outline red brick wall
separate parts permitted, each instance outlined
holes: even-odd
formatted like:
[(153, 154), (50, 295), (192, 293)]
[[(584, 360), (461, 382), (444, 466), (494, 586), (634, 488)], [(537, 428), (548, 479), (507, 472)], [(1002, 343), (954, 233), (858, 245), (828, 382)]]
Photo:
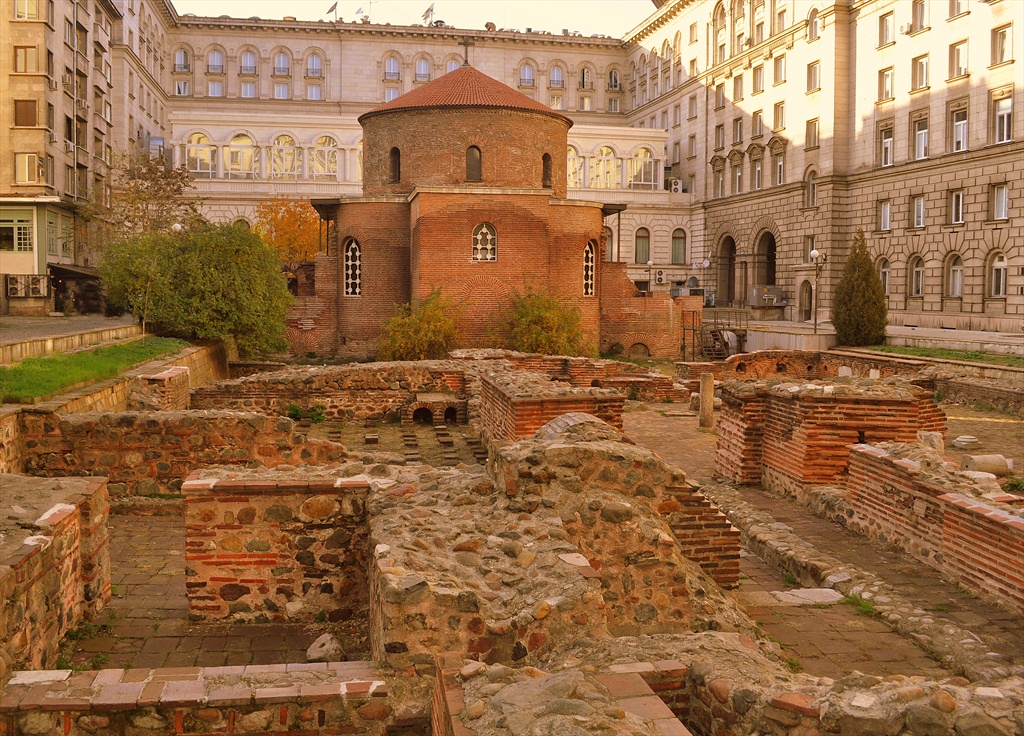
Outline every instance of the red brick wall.
[(763, 388), (757, 389), (750, 387), (748, 391), (742, 393), (726, 390), (722, 392), (722, 407), (717, 418), (716, 428), (717, 438), (715, 465), (715, 474), (736, 483), (750, 485), (759, 483), (762, 476), (762, 455), (767, 397)]
[(303, 481), (205, 480), (194, 475), (182, 485), (186, 523), (185, 556), (189, 572), (185, 581), (192, 618), (249, 620), (264, 616), (273, 621), (311, 621), (323, 613), (332, 621), (345, 620), (367, 607), (367, 533), (365, 511), (368, 484), (360, 481)]
[(686, 487), (665, 487), (665, 500), (659, 508), (666, 516), (683, 556), (697, 564), (725, 590), (734, 590), (738, 588), (739, 578), (739, 548), (740, 532), (731, 523), (725, 515), (699, 492)]
[[(363, 192), (368, 196), (383, 194), (408, 194), (416, 187), (453, 187), (458, 186), (542, 189), (542, 157), (546, 152), (551, 156), (553, 189), (544, 190), (563, 199), (566, 195), (566, 150), (569, 121), (559, 117), (530, 111), (492, 108), (448, 109), (417, 108), (413, 110), (400, 110), (371, 116), (362, 121), (364, 132), (364, 165)], [(466, 150), (474, 145), (481, 149), (482, 182), (466, 182)], [(391, 183), (390, 153), (393, 146), (401, 150), (401, 182)]]

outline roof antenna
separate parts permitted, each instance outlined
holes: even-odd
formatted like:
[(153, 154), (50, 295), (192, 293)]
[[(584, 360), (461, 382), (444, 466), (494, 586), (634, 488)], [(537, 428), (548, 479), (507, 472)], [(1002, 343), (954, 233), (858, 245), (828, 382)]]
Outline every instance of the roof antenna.
[(464, 61), (462, 65), (464, 67), (470, 66), (468, 59), (468, 50), (470, 46), (475, 45), (468, 37), (464, 37), (463, 41), (458, 44), (464, 47)]

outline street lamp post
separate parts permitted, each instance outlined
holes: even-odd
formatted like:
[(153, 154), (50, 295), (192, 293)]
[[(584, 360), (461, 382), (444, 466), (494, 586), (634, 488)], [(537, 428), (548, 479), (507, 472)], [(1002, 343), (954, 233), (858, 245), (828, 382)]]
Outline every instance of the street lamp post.
[(653, 263), (652, 259), (647, 261), (648, 273), (648, 295), (653, 297), (653, 283), (651, 279)]
[(812, 249), (809, 254), (812, 263), (815, 269), (815, 276), (812, 289), (813, 293), (812, 299), (813, 319), (813, 334), (817, 335), (818, 331), (818, 285), (821, 273), (828, 260), (827, 253), (820, 252), (816, 249)]

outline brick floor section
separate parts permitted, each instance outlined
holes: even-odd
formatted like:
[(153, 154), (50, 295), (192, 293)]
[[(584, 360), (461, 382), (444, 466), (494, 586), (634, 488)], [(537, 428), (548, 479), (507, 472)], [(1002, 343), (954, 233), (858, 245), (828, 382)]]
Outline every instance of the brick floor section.
[(113, 599), (95, 626), (84, 626), (64, 642), (70, 665), (81, 668), (139, 668), (258, 665), (305, 662), (306, 648), (324, 631), (333, 631), (349, 648), (349, 659), (362, 659), (366, 653), (366, 616), (342, 629), (326, 624), (193, 624), (188, 622), (184, 562), (184, 520), (178, 516), (110, 516)]
[[(974, 597), (942, 579), (936, 571), (896, 551), (812, 515), (793, 499), (775, 497), (751, 487), (743, 489), (745, 500), (772, 515), (776, 521), (790, 526), (794, 533), (827, 554), (873, 574), (896, 587), (904, 597), (934, 614), (936, 620), (947, 618), (971, 630), (989, 644), (990, 648), (1024, 663), (1024, 621), (1003, 608)], [(829, 607), (754, 606), (747, 610), (809, 673), (832, 677), (855, 670), (877, 674), (927, 674), (939, 665), (881, 622), (860, 614), (851, 606), (843, 604)], [(715, 432), (698, 429), (696, 416), (681, 416), (678, 407), (650, 405), (624, 415), (625, 432), (640, 444), (655, 450), (666, 460), (680, 466), (693, 479), (701, 483), (713, 483)], [(741, 601), (745, 594), (782, 589), (781, 575), (752, 554), (741, 561)], [(989, 434), (986, 451), (1013, 456), (1019, 452), (1018, 423), (1006, 423), (1000, 435)], [(962, 433), (972, 428), (969, 419), (959, 419), (958, 428)]]

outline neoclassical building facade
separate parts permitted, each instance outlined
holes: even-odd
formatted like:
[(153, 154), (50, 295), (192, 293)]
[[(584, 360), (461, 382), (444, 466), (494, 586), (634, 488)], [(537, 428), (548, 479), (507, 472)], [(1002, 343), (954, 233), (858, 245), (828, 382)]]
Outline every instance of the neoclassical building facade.
[[(566, 153), (567, 198), (606, 203), (604, 258), (623, 262), (639, 290), (704, 290), (708, 305), (775, 307), (770, 313), (794, 321), (811, 320), (815, 282), (820, 318), (827, 318), (831, 296), (856, 229), (863, 229), (888, 293), (891, 321), (896, 324), (1019, 332), (1024, 311), (1024, 254), (1021, 243), (1024, 75), (1019, 4), (1011, 0), (653, 0), (651, 17), (619, 39), (510, 29), (380, 25), (368, 23), (198, 17), (178, 14), (169, 0), (11, 0), (0, 22), (8, 52), (0, 56), (3, 150), (0, 172), (0, 272), (46, 275), (51, 264), (93, 262), (89, 244), (51, 236), (84, 198), (104, 196), (106, 150), (146, 150), (192, 170), (211, 219), (251, 222), (257, 201), (279, 194), (312, 199), (356, 194), (362, 190), (362, 131), (356, 118), (459, 67), (464, 62), (573, 120)], [(79, 110), (77, 80), (69, 97), (59, 66), (84, 76), (82, 94), (103, 92)], [(22, 116), (29, 98), (37, 101), (36, 126)], [(819, 279), (810, 252), (828, 255)], [(41, 162), (33, 178), (25, 172), (31, 153)], [(46, 48), (61, 51), (50, 67)]]

